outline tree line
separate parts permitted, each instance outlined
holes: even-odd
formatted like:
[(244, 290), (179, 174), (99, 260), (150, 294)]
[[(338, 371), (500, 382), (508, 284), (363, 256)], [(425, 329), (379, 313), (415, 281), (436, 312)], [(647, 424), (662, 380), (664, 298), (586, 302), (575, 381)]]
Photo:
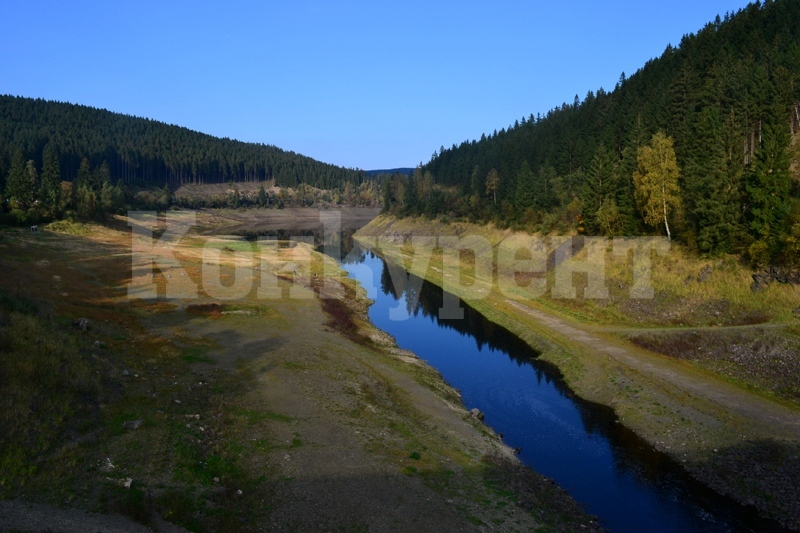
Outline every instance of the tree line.
[(106, 163), (113, 178), (127, 184), (161, 187), (168, 185), (173, 189), (186, 183), (260, 182), (274, 181), (280, 187), (294, 187), (302, 183), (322, 189), (343, 189), (345, 182), (357, 186), (366, 179), (363, 171), (330, 165), (274, 146), (215, 137), (173, 125), (80, 105), (4, 95), (0, 99), (0, 175), (6, 176), (12, 153), (21, 149), (25, 160), (33, 160), (41, 167), (44, 147), (50, 145), (54, 148), (63, 179), (70, 181), (76, 178), (85, 157), (94, 168)]
[(668, 46), (659, 58), (651, 60), (629, 78), (623, 73), (613, 91), (592, 91), (544, 114), (531, 115), (487, 136), (439, 150), (409, 178), (384, 183), (385, 209), (398, 214), (456, 217), (543, 232), (576, 231), (592, 235), (639, 235), (657, 233), (674, 237), (702, 254), (743, 253), (755, 262), (800, 261), (800, 144), (797, 139), (800, 128), (800, 0), (778, 0), (752, 3), (737, 12), (718, 17), (695, 34), (685, 35), (678, 46)]
[(40, 219), (51, 220), (67, 217), (72, 218), (92, 219), (115, 213), (121, 213), (127, 202), (125, 185), (121, 181), (112, 185), (110, 172), (107, 162), (93, 169), (87, 157), (82, 160), (75, 179), (71, 182), (63, 182), (57, 151), (53, 145), (47, 144), (43, 150), (41, 171), (37, 166), (36, 161), (31, 159), (25, 161), (22, 151), (18, 149), (12, 152), (8, 172), (5, 178), (4, 196), (2, 204), (3, 211), (7, 211), (12, 223), (18, 224), (37, 223)]
[(205, 191), (198, 194), (175, 194), (168, 186), (139, 188), (126, 185), (120, 178), (114, 185), (108, 162), (93, 168), (88, 158), (83, 158), (75, 177), (70, 181), (63, 181), (57, 151), (52, 143), (43, 148), (40, 167), (34, 159), (25, 160), (22, 150), (17, 149), (12, 152), (5, 175), (0, 174), (0, 192), (2, 196), (0, 203), (0, 220), (17, 225), (36, 224), (40, 221), (61, 219), (80, 220), (104, 219), (112, 214), (123, 214), (126, 208), (163, 211), (171, 206), (193, 209), (208, 208), (229, 208), (234, 209), (327, 206), (343, 205), (363, 207), (376, 207), (380, 205), (380, 183), (390, 176), (378, 175), (355, 186), (350, 182), (345, 182), (342, 189), (322, 190), (303, 183), (292, 188), (272, 187), (275, 182), (262, 183), (257, 191), (241, 191), (236, 183), (227, 181), (228, 191), (223, 194), (209, 194)]

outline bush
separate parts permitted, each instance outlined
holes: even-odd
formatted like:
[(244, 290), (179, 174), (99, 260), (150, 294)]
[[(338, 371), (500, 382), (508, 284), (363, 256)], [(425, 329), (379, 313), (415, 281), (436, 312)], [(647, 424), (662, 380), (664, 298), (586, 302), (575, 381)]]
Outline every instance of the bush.
[(90, 234), (90, 228), (85, 224), (68, 220), (61, 220), (49, 224), (46, 228), (47, 230), (72, 235), (84, 236)]
[(9, 214), (11, 218), (11, 223), (17, 225), (26, 225), (28, 222), (28, 215), (26, 211), (19, 209), (12, 209)]

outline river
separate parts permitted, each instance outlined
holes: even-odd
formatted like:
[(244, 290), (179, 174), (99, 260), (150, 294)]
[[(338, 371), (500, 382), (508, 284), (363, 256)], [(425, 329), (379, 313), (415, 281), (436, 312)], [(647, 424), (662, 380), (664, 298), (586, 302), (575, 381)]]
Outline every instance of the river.
[(446, 381), (461, 392), (466, 407), (479, 409), (485, 413), (485, 423), (502, 435), (506, 445), (521, 449), (520, 460), (535, 470), (552, 478), (613, 532), (782, 531), (775, 523), (760, 518), (756, 512), (714, 492), (694, 480), (672, 459), (653, 448), (620, 423), (610, 408), (581, 400), (573, 395), (555, 367), (539, 360), (532, 348), (505, 329), (491, 322), (462, 302), (465, 313), (462, 320), (440, 320), (437, 314), (443, 303), (442, 289), (424, 281), (418, 295), (409, 289), (412, 283), (397, 287), (393, 281), (404, 276), (391, 276), (386, 262), (371, 251), (357, 247), (342, 263), (342, 267), (365, 287), (375, 303), (370, 307), (369, 317), (376, 326), (394, 336), (399, 346), (412, 351), (441, 373)]

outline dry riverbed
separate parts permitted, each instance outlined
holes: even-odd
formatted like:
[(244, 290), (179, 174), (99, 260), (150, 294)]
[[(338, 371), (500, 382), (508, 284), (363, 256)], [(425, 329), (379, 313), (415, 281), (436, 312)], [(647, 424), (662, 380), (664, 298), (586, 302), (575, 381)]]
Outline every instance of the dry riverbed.
[[(17, 445), (37, 438), (36, 454), (1, 457), (0, 479), (0, 529), (27, 530), (101, 528), (111, 522), (119, 530), (172, 530), (177, 526), (195, 531), (464, 530), (572, 531), (598, 528), (568, 495), (545, 478), (520, 466), (512, 451), (464, 409), (457, 394), (432, 370), (368, 323), (366, 294), (325, 258), (306, 245), (275, 248), (269, 262), (254, 261), (248, 243), (215, 241), (216, 255), (203, 254), (206, 235), (241, 222), (210, 212), (200, 213), (197, 228), (171, 249), (179, 263), (153, 276), (161, 294), (171, 282), (192, 282), (201, 288), (197, 298), (130, 299), (127, 292), (132, 276), (129, 221), (119, 219), (104, 226), (61, 224), (59, 231), (28, 232), (5, 228), (0, 235), (4, 311), (0, 331), (13, 350), (20, 350), (12, 328), (26, 322), (35, 336), (55, 336), (72, 351), (52, 373), (67, 373), (79, 362), (90, 385), (72, 391), (65, 383), (65, 416), (36, 411), (37, 388), (18, 387), (14, 397), (30, 402), (30, 426), (20, 429)], [(208, 267), (220, 269), (213, 299), (202, 290)], [(254, 283), (244, 298), (228, 299), (244, 276)], [(256, 291), (266, 281), (281, 297), (261, 298)], [(35, 376), (35, 369), (13, 367), (20, 375)], [(12, 375), (0, 384), (7, 391), (15, 388)], [(319, 295), (344, 294), (344, 299), (319, 299)], [(53, 425), (46, 436), (36, 428)]]

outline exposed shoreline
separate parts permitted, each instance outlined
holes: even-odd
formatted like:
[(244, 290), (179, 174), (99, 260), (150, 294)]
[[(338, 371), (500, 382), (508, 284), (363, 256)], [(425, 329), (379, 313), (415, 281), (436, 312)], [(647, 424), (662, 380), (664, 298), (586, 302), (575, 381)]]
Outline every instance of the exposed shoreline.
[[(746, 505), (754, 505), (764, 514), (780, 521), (787, 527), (798, 530), (799, 492), (794, 475), (800, 464), (800, 413), (794, 408), (773, 403), (721, 381), (706, 372), (640, 349), (602, 332), (582, 332), (582, 325), (561, 315), (553, 316), (550, 308), (526, 303), (520, 311), (519, 304), (491, 290), (486, 297), (468, 302), (482, 314), (520, 336), (541, 354), (541, 358), (556, 365), (577, 395), (588, 400), (613, 407), (621, 421), (656, 448), (666, 453), (702, 482)], [(460, 232), (481, 234), (481, 228), (473, 226), (455, 228), (437, 223), (381, 217), (357, 232), (355, 238), (367, 246), (374, 246), (376, 237), (380, 238), (380, 252), (392, 261), (405, 261), (413, 273), (439, 286), (443, 285), (442, 269), (435, 256), (426, 272), (412, 266), (403, 242), (412, 235), (454, 235)], [(787, 425), (776, 425), (761, 416), (759, 405), (780, 415)], [(723, 399), (741, 401), (742, 409), (732, 409)], [(553, 320), (565, 327), (570, 323), (571, 333), (560, 331)], [(610, 355), (616, 350), (623, 352), (630, 360)], [(593, 339), (585, 343), (574, 335)], [(699, 384), (699, 388), (688, 387), (689, 381)], [(485, 289), (484, 281), (472, 280)], [(716, 396), (722, 391), (731, 396)]]
[[(228, 243), (214, 265), (203, 254), (205, 238), (224, 225), (225, 213), (198, 213), (198, 233), (189, 233), (172, 251), (179, 264), (153, 275), (159, 288), (177, 280), (192, 281), (203, 287), (202, 270), (208, 266), (219, 268), (222, 285), (215, 298), (129, 300), (126, 287), (131, 271), (130, 237), (124, 220), (110, 227), (93, 225), (72, 228), (74, 234), (7, 232), (3, 238), (3, 265), (11, 272), (2, 287), (48, 304), (49, 316), (68, 325), (41, 322), (77, 339), (113, 394), (104, 400), (88, 436), (65, 434), (30, 477), (14, 473), (0, 489), (1, 497), (47, 504), (69, 503), (73, 509), (121, 513), (151, 525), (162, 519), (197, 529), (291, 529), (368, 528), (378, 530), (418, 530), (420, 523), (444, 531), (503, 529), (525, 531), (541, 527), (554, 530), (600, 529), (569, 495), (542, 476), (520, 466), (514, 455), (489, 429), (466, 412), (457, 393), (443, 382), (440, 375), (368, 323), (366, 291), (342, 276), (331, 260), (304, 244), (282, 250), (266, 273), (247, 255), (248, 243)], [(226, 300), (237, 266), (255, 281), (273, 278), (280, 291), (296, 290), (294, 298), (256, 298), (257, 283), (244, 299)], [(326, 274), (333, 289), (343, 283), (348, 294), (344, 308), (324, 308), (313, 290)], [(308, 262), (279, 273), (295, 252), (307, 254)], [(90, 324), (83, 334), (71, 324), (81, 316)], [(136, 431), (122, 430), (122, 421), (142, 420)], [(52, 526), (52, 516), (43, 511), (37, 527)], [(120, 485), (130, 478), (129, 490)]]

